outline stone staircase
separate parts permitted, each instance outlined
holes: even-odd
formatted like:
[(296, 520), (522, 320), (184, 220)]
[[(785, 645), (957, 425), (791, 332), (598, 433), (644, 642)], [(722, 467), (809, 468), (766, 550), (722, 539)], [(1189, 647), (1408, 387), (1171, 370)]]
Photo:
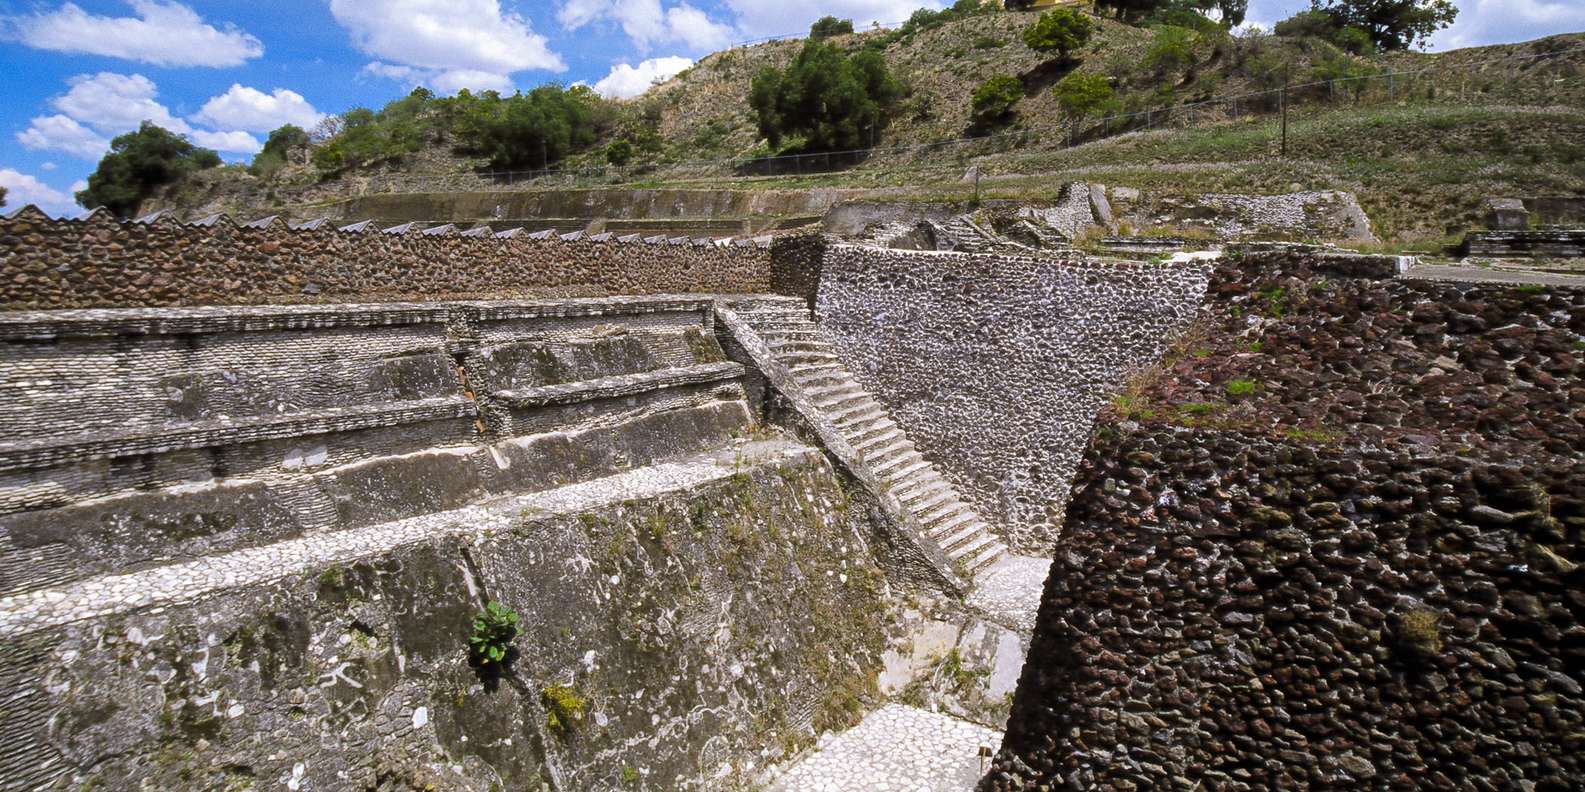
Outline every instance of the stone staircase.
[(900, 426), (890, 419), (885, 408), (859, 385), (818, 331), (801, 299), (762, 298), (734, 306), (734, 313), (757, 334), (774, 359), (789, 372), (792, 385), (829, 422), (857, 454), (859, 462), (916, 519), (928, 540), (933, 541), (966, 579), (1007, 556), (1007, 548), (928, 460), (922, 456)]

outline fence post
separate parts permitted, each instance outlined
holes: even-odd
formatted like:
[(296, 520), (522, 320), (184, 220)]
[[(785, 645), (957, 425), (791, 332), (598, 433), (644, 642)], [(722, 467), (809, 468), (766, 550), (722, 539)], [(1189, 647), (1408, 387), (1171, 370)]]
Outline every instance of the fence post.
[(1281, 128), (1281, 156), (1286, 158), (1288, 154), (1288, 85), (1286, 79), (1280, 95), (1281, 111), (1282, 115)]

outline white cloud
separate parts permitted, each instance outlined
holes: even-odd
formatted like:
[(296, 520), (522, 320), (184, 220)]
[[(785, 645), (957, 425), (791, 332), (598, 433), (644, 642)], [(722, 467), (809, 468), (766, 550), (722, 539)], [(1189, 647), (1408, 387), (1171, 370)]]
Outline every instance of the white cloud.
[[(1452, 26), (1433, 35), (1428, 49), (1434, 51), (1530, 40), (1546, 36), (1585, 29), (1585, 4), (1575, 0), (1455, 0), (1460, 13)], [(1251, 0), (1248, 18), (1268, 30), (1277, 22), (1309, 8), (1308, 0)], [(742, 0), (727, 0), (734, 5)]]
[(195, 144), (221, 152), (244, 154), (256, 154), (262, 149), (262, 145), (254, 136), (242, 131), (224, 131), (194, 130), (188, 136)]
[(40, 169), (46, 172), (50, 172), (56, 170), (58, 166), (52, 161), (47, 161), (40, 164)]
[(5, 19), (6, 36), (38, 49), (115, 57), (163, 66), (200, 66), (219, 67), (236, 66), (263, 55), (265, 49), (258, 39), (229, 24), (220, 29), (206, 23), (189, 7), (169, 0), (128, 0), (136, 17), (114, 17), (91, 14), (71, 2), (55, 10)]
[(1585, 29), (1585, 3), (1574, 0), (1459, 0), (1460, 13), (1453, 26), (1432, 36), (1430, 50), (1442, 50), (1498, 43), (1516, 42)]
[[(517, 13), (504, 12), (498, 0), (331, 0), (331, 13), (351, 35), (356, 48), (383, 61), (364, 68), (367, 73), (407, 80), (416, 76), (442, 90), (469, 87), (511, 88), (510, 74), (526, 70), (565, 71), (565, 62), (549, 48), (545, 37), (533, 32), (527, 20)], [(405, 67), (414, 70), (399, 77), (393, 70)]]
[(664, 9), (661, 0), (567, 0), (558, 13), (558, 19), (567, 30), (575, 30), (594, 22), (607, 21), (617, 23), (635, 43), (644, 48), (659, 43), (679, 43), (694, 51), (710, 51), (729, 45), (737, 33), (731, 25), (714, 21), (703, 11), (685, 2)]
[[(56, 216), (72, 215), (80, 212), (71, 193), (54, 189), (31, 175), (20, 172), (10, 168), (0, 168), (0, 183), (7, 191), (7, 213), (28, 204), (33, 204), (47, 213)], [(81, 186), (74, 184), (71, 190), (86, 189), (86, 183), (80, 182)]]
[(592, 87), (598, 93), (609, 98), (626, 98), (642, 94), (657, 80), (665, 80), (694, 64), (691, 58), (673, 56), (642, 61), (637, 67), (625, 63), (616, 65), (607, 76), (595, 83)]
[(250, 87), (234, 84), (225, 93), (210, 99), (193, 118), (216, 128), (264, 132), (272, 131), (286, 124), (292, 124), (305, 129), (310, 129), (326, 117), (319, 112), (301, 95), (291, 90), (276, 88), (269, 95)]
[(67, 116), (57, 114), (32, 118), (28, 128), (15, 136), (22, 146), (31, 150), (56, 151), (84, 159), (97, 160), (109, 149), (109, 140)]
[(170, 131), (185, 135), (192, 130), (187, 123), (171, 114), (167, 108), (155, 100), (158, 90), (154, 82), (141, 74), (126, 75), (106, 72), (93, 75), (79, 75), (68, 80), (70, 87), (67, 93), (52, 100), (51, 105), (57, 110), (104, 133), (113, 133), (135, 129), (144, 121), (149, 121)]

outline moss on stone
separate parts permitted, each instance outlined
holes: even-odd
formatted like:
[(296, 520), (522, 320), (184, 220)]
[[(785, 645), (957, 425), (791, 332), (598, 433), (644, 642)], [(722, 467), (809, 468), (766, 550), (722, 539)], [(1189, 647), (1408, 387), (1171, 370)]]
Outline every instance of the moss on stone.
[(583, 717), (589, 703), (573, 687), (561, 685), (552, 685), (542, 690), (542, 702), (546, 709), (546, 726), (551, 733), (560, 737), (565, 737)]

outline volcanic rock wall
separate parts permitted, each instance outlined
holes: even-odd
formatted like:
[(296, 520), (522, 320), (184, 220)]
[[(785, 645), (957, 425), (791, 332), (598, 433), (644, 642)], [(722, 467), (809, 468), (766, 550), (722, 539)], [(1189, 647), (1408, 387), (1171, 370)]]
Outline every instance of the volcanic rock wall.
[(720, 245), (704, 240), (602, 236), (532, 238), (524, 233), (502, 238), (484, 229), (464, 233), (451, 227), (421, 231), (414, 227), (382, 231), (365, 222), (339, 230), (324, 224), (290, 228), (278, 219), (241, 228), (223, 216), (185, 225), (168, 218), (149, 223), (122, 223), (99, 211), (82, 220), (53, 220), (27, 209), (0, 221), (0, 310), (381, 300), (622, 294), (762, 292), (768, 290), (770, 250), (752, 243)]
[(828, 249), (822, 262), (816, 311), (821, 330), (868, 391), (876, 394), (918, 447), (1018, 552), (1046, 555), (1055, 539), (1070, 480), (1098, 410), (1128, 374), (1158, 358), (1167, 341), (1192, 319), (1206, 286), (1207, 267), (1191, 261), (1164, 265), (883, 250), (836, 245)]
[(1156, 371), (1140, 376), (1103, 418), (1079, 472), (1004, 747), (982, 788), (1286, 789), (1291, 788), (1576, 789), (1585, 775), (1585, 626), (1585, 462), (1585, 290), (1378, 280), (1327, 259), (1277, 253), (1221, 262), (1205, 312)]

